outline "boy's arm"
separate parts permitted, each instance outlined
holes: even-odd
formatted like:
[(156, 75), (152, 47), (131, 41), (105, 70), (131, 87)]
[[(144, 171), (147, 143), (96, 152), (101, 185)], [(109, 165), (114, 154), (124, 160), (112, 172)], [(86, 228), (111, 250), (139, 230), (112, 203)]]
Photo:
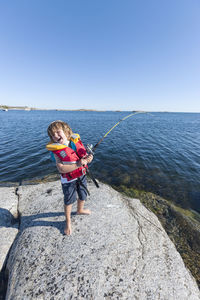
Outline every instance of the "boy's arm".
[(56, 165), (59, 172), (60, 173), (66, 173), (71, 172), (82, 166), (84, 166), (91, 162), (93, 158), (93, 157), (94, 156), (90, 155), (85, 158), (83, 158), (74, 163), (70, 164), (71, 163), (67, 164), (63, 164), (62, 162), (57, 155), (54, 155), (56, 160)]
[(61, 173), (66, 173), (71, 172), (75, 170), (81, 166), (80, 164), (79, 166), (79, 161), (75, 163), (63, 164), (63, 163), (59, 157), (55, 154), (54, 155), (56, 162), (56, 166), (60, 174)]

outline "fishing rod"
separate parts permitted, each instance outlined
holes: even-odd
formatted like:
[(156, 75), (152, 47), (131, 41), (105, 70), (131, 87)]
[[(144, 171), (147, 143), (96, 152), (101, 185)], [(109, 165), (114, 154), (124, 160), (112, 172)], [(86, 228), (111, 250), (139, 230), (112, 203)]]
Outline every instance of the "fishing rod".
[[(111, 127), (109, 131), (96, 143), (94, 147), (92, 144), (88, 144), (86, 149), (89, 154), (94, 154), (94, 151), (100, 144), (109, 133), (118, 125), (123, 121), (134, 115), (141, 113), (146, 113), (152, 115), (150, 116), (154, 116), (154, 115), (148, 112), (142, 111), (135, 111), (137, 112), (132, 112), (132, 113), (126, 116), (122, 119), (118, 121), (115, 125)], [(98, 183), (94, 177), (89, 170), (87, 170), (88, 174), (91, 178), (95, 184), (97, 188), (99, 188), (99, 184)], [(148, 219), (146, 217), (139, 213), (136, 214), (138, 214), (144, 218), (150, 223), (155, 226), (155, 227), (161, 231), (163, 230), (153, 223)]]
[[(87, 145), (86, 149), (88, 153), (94, 155), (94, 152), (96, 149), (106, 137), (111, 131), (123, 121), (129, 118), (130, 117), (140, 113), (147, 113), (149, 112), (141, 111), (135, 111), (130, 114), (126, 116), (120, 120), (114, 125), (110, 128), (108, 132), (104, 134), (104, 135), (95, 145), (94, 147), (92, 144), (87, 144)], [(99, 184), (98, 183), (92, 174), (89, 170), (90, 169), (87, 169), (87, 173), (94, 183), (95, 184), (97, 188), (99, 188)]]
[(113, 126), (112, 126), (106, 134), (93, 146), (92, 144), (88, 144), (87, 147), (88, 154), (89, 153), (94, 155), (94, 152), (96, 149), (106, 137), (111, 131), (123, 121), (134, 115), (142, 113), (147, 113), (149, 112), (141, 111), (135, 111), (130, 114), (126, 116), (120, 120)]

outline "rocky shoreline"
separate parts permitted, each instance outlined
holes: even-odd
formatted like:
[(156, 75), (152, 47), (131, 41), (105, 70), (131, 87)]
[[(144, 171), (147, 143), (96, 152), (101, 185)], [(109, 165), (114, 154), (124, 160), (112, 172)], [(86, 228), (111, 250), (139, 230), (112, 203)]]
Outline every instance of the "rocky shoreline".
[(87, 217), (77, 216), (74, 212), (72, 217), (73, 227), (73, 235), (69, 237), (63, 236), (64, 221), (62, 193), (59, 180), (40, 184), (15, 187), (5, 187), (0, 189), (1, 195), (1, 237), (5, 236), (5, 240), (11, 236), (10, 231), (13, 230), (12, 242), (9, 242), (3, 256), (3, 250), (1, 265), (5, 281), (8, 274), (8, 286), (6, 299), (72, 299), (189, 299), (200, 299), (200, 295), (198, 287), (192, 276), (185, 266), (182, 259), (155, 215), (144, 207), (139, 200), (122, 195), (108, 186), (101, 183), (99, 191), (89, 182), (90, 195), (87, 204), (93, 211), (92, 215)]
[(133, 188), (128, 188), (124, 186), (113, 187), (120, 192), (130, 197), (138, 198), (146, 208), (150, 210), (156, 215), (170, 238), (176, 247), (177, 251), (179, 252), (183, 259), (185, 264), (192, 274), (196, 280), (200, 289), (200, 220), (199, 215), (195, 212), (188, 210), (181, 209), (181, 208), (176, 206), (171, 202), (159, 196), (152, 193), (148, 192), (139, 191)]

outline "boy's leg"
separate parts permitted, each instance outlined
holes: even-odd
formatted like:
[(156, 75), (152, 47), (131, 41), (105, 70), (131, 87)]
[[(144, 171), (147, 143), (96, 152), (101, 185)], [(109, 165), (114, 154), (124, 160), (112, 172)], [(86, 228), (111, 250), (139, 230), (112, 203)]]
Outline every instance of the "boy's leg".
[[(86, 176), (82, 176), (81, 178), (80, 176), (79, 182), (77, 179), (77, 192), (79, 197), (77, 203), (77, 214), (83, 214), (87, 215), (91, 214), (91, 211), (88, 209), (84, 209), (85, 199), (86, 201), (87, 195), (87, 183)], [(81, 184), (80, 182), (81, 180)]]
[(67, 235), (71, 235), (72, 231), (71, 226), (71, 216), (72, 204), (68, 204), (70, 205), (64, 205), (65, 214), (66, 220), (66, 226), (64, 230), (64, 233)]
[(64, 231), (65, 234), (67, 235), (71, 235), (72, 231), (71, 226), (71, 217), (72, 205), (76, 200), (76, 182), (72, 181), (74, 182), (63, 184), (62, 183), (62, 187), (64, 196), (64, 208), (66, 220), (66, 225)]
[(84, 207), (85, 201), (83, 200), (78, 199), (77, 204), (77, 214), (82, 214), (87, 215), (91, 214), (91, 211), (88, 209), (84, 209)]

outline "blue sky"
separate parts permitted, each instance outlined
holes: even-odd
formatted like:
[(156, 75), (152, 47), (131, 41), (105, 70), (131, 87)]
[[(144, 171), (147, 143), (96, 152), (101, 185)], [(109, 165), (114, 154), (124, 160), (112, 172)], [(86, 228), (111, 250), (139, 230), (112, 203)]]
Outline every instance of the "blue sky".
[(158, 0), (106, 0), (96, 1), (84, 0), (74, 1), (62, 0), (58, 1), (46, 0), (8, 0), (0, 2), (0, 104), (14, 105), (56, 109), (72, 109), (125, 110), (169, 111), (184, 111), (200, 112), (200, 0), (170, 0), (166, 1)]

